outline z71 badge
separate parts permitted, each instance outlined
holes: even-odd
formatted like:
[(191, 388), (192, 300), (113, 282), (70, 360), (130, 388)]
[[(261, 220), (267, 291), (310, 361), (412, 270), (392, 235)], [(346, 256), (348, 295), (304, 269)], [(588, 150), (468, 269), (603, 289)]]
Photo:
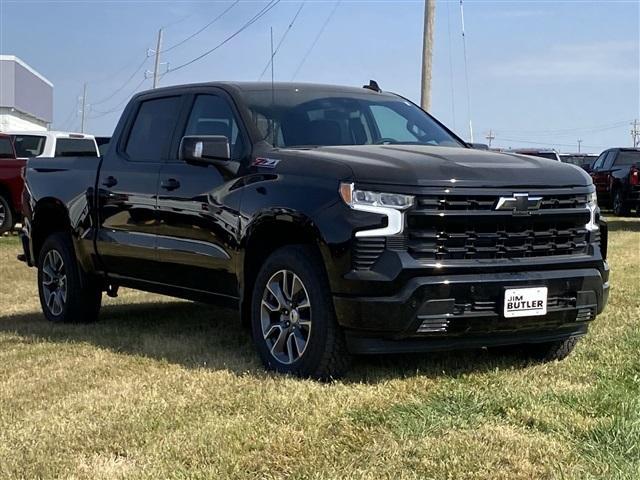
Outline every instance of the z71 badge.
[(275, 159), (266, 158), (258, 157), (260, 158), (256, 158), (252, 163), (252, 166), (267, 168), (275, 168), (276, 166), (280, 161), (281, 160)]

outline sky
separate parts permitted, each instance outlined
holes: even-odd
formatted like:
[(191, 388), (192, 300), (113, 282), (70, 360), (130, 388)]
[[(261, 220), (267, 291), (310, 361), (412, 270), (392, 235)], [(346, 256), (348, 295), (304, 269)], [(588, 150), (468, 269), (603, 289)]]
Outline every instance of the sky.
[[(54, 129), (79, 130), (80, 122), (78, 98), (87, 82), (86, 132), (110, 136), (129, 97), (136, 91), (151, 88), (152, 82), (143, 72), (152, 70), (154, 57), (147, 54), (155, 48), (159, 28), (163, 27), (163, 47), (160, 86), (216, 80), (258, 80), (269, 60), (271, 27), (276, 46), (287, 33), (273, 62), (275, 79), (360, 86), (375, 78), (383, 90), (393, 91), (420, 103), (420, 92), (424, 1), (282, 0), (256, 21), (213, 52), (182, 68), (177, 68), (208, 51), (233, 34), (269, 4), (263, 1), (111, 0), (104, 1), (0, 0), (0, 54), (16, 55), (54, 83)], [(431, 113), (466, 140), (470, 140), (469, 119), (473, 125), (474, 141), (486, 143), (489, 130), (495, 135), (491, 146), (504, 147), (554, 148), (566, 152), (577, 152), (577, 139), (582, 139), (581, 151), (597, 153), (610, 146), (631, 146), (631, 122), (640, 116), (640, 0), (560, 1), (502, 1), (464, 0), (467, 61), (465, 69), (460, 1), (436, 1)], [(270, 69), (263, 79), (270, 80)], [(208, 28), (202, 28), (219, 16)]]

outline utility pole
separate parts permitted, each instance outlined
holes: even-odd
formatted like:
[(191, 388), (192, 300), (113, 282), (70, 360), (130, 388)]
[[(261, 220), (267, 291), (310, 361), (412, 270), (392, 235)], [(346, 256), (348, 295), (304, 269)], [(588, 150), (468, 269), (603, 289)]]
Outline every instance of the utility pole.
[(581, 144), (583, 140), (582, 139), (578, 139), (577, 142), (578, 149), (578, 153), (581, 153)]
[(156, 89), (159, 81), (159, 74), (160, 56), (162, 44), (163, 32), (162, 27), (158, 32), (157, 45), (155, 53), (155, 60), (153, 76), (153, 88)]
[(631, 134), (634, 148), (640, 146), (640, 122), (637, 118), (631, 123), (632, 127)]
[(435, 0), (425, 0), (424, 17), (423, 44), (422, 75), (421, 104), (422, 109), (426, 111), (430, 110), (431, 92), (432, 67), (435, 15)]
[(83, 88), (82, 104), (81, 111), (81, 133), (84, 133), (85, 125), (86, 100), (87, 92), (87, 84), (85, 81)]
[(492, 142), (492, 140), (496, 138), (494, 133), (493, 132), (491, 128), (485, 138), (488, 140), (488, 145), (490, 149)]

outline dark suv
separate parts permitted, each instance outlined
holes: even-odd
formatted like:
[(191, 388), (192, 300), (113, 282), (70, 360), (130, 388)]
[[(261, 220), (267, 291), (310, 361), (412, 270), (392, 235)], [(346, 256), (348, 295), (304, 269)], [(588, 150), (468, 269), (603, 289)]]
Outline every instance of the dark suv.
[(553, 160), (472, 149), (439, 122), (404, 97), (371, 89), (300, 84), (214, 83), (163, 88), (136, 95), (126, 108), (103, 158), (31, 159), (27, 173), (24, 259), (39, 269), (39, 289), (43, 311), (50, 321), (95, 320), (103, 290), (115, 296), (119, 285), (236, 307), (251, 326), (257, 349), (266, 367), (305, 376), (334, 377), (345, 371), (350, 355), (525, 344), (524, 349), (547, 359), (565, 358), (607, 301), (606, 224), (600, 221), (592, 180), (582, 169)]

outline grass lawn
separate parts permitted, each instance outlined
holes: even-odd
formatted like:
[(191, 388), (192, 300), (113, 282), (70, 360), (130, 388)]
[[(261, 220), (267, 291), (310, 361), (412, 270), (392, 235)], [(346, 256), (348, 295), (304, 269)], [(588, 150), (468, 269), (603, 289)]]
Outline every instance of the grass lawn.
[(529, 364), (517, 358), (498, 357), (482, 351), (358, 360), (347, 378), (329, 385), (268, 374), (260, 366), (249, 339), (231, 311), (125, 290), (117, 300), (106, 299), (100, 322), (93, 325), (51, 325), (42, 318), (37, 298), (35, 271), (14, 260), (19, 248), (17, 237), (0, 237), (0, 479), (69, 478), (79, 479), (124, 478), (257, 478), (440, 479), (640, 478), (640, 218), (611, 220), (610, 255), (612, 291), (609, 306), (567, 361), (549, 364)]

